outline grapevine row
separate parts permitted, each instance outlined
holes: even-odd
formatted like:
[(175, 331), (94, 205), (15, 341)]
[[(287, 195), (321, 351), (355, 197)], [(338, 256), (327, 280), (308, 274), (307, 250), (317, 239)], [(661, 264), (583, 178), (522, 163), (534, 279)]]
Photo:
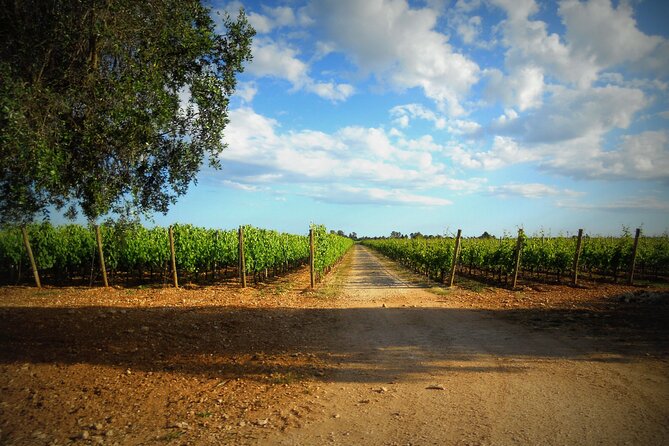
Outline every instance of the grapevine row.
[(343, 256), (353, 245), (354, 241), (350, 238), (341, 236), (333, 233), (328, 233), (325, 226), (321, 225), (312, 225), (315, 238), (315, 249), (314, 264), (315, 270), (320, 276), (328, 272)]
[[(561, 282), (567, 277), (574, 277), (573, 267), (577, 250), (577, 237), (551, 237), (540, 234), (534, 237), (521, 236), (519, 277), (526, 280), (554, 281)], [(409, 239), (372, 239), (362, 242), (413, 270), (442, 281), (453, 265), (456, 241), (452, 238), (418, 238)], [(518, 238), (506, 236), (501, 238), (462, 238), (456, 266), (457, 273), (508, 283), (516, 269)], [(628, 273), (632, 262), (634, 239), (626, 230), (621, 237), (583, 237), (578, 266), (579, 275), (585, 274), (592, 279), (603, 278), (616, 281)], [(655, 280), (666, 280), (669, 273), (669, 237), (665, 235), (660, 237), (641, 237), (634, 264), (637, 277)]]
[[(167, 229), (159, 227), (147, 228), (138, 224), (102, 226), (100, 232), (106, 270), (112, 282), (130, 279), (140, 281), (160, 279), (165, 282), (170, 270), (170, 244)], [(37, 269), (53, 281), (74, 280), (91, 283), (99, 268), (94, 228), (74, 224), (57, 226), (46, 223), (31, 224), (26, 227)], [(193, 280), (239, 274), (239, 240), (237, 230), (218, 230), (186, 225), (175, 225), (173, 229), (176, 269), (180, 276), (187, 276)], [(253, 276), (256, 281), (264, 277), (279, 274), (306, 263), (309, 258), (309, 236), (290, 234), (244, 225), (244, 272)], [(21, 229), (17, 227), (7, 227), (0, 230), (0, 275), (5, 283), (18, 283), (22, 277), (28, 276), (31, 266), (22, 240)], [(316, 263), (321, 273), (335, 262), (346, 251), (341, 249), (347, 238), (325, 233), (325, 227), (319, 227)]]

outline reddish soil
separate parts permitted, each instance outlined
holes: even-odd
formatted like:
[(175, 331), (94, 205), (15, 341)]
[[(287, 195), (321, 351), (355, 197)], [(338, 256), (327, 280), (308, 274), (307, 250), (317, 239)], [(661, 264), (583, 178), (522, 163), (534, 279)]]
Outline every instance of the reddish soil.
[(233, 285), (181, 288), (50, 288), (0, 287), (0, 445), (121, 444), (503, 444), (660, 444), (669, 442), (669, 295), (666, 288), (592, 284), (579, 288), (546, 284), (513, 292), (463, 280), (454, 290), (442, 289), (398, 268), (358, 246), (315, 292), (308, 291), (308, 271), (302, 270), (266, 284), (243, 289)]

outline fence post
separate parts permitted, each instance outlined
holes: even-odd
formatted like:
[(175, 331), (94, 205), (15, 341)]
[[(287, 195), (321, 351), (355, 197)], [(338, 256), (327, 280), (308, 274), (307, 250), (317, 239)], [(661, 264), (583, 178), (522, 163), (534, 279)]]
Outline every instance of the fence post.
[(243, 288), (247, 287), (245, 264), (244, 239), (243, 226), (240, 226), (238, 233), (238, 266), (240, 278), (241, 286)]
[(310, 266), (310, 287), (313, 289), (315, 286), (315, 240), (314, 229), (310, 228), (309, 234), (310, 246), (310, 256), (309, 260)]
[(458, 259), (460, 249), (461, 235), (461, 229), (458, 229), (455, 244), (451, 269), (449, 283), (449, 287), (452, 287), (454, 283), (456, 267)]
[(634, 272), (637, 254), (638, 249), (638, 245), (641, 233), (641, 229), (637, 228), (636, 230), (634, 243), (633, 246), (632, 257), (629, 269), (628, 284), (633, 285), (634, 276)]
[(578, 235), (576, 248), (573, 265), (573, 277), (572, 282), (575, 287), (578, 282), (578, 278), (579, 264), (582, 247), (583, 228), (578, 230)]
[(521, 254), (522, 248), (523, 230), (519, 228), (518, 232), (518, 236), (515, 255), (515, 264), (513, 276), (512, 288), (515, 289), (517, 284), (517, 280), (520, 267)]
[(34, 258), (29, 240), (27, 231), (25, 226), (21, 227), (24, 245), (26, 249), (33, 272), (35, 283), (37, 288), (41, 288), (41, 283), (37, 267)]
[(173, 226), (171, 224), (168, 229), (170, 248), (171, 261), (171, 265), (173, 284), (175, 288), (179, 288), (178, 281), (178, 277), (176, 265), (176, 258), (174, 238), (173, 230)]
[(95, 224), (96, 239), (98, 251), (100, 267), (102, 272), (103, 284), (104, 288), (109, 286), (107, 276), (106, 267), (104, 259), (102, 240), (100, 226)]

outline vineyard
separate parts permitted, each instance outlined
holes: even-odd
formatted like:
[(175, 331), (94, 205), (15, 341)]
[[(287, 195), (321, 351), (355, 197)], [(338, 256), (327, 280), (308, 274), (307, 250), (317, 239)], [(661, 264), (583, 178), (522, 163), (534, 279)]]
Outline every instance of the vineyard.
[[(458, 274), (509, 285), (517, 268), (518, 278), (529, 281), (554, 282), (574, 281), (580, 275), (592, 280), (608, 280), (616, 282), (625, 277), (630, 277), (631, 267), (635, 278), (656, 281), (666, 281), (669, 277), (669, 236), (653, 237), (640, 237), (634, 258), (634, 238), (627, 230), (619, 237), (582, 237), (580, 250), (577, 237), (551, 237), (544, 234), (528, 237), (521, 233), (519, 238), (507, 236), (499, 238), (461, 238), (454, 270)], [(456, 251), (456, 238), (425, 238), (419, 237), (410, 239), (397, 238), (365, 240), (364, 244), (411, 269), (443, 282), (446, 276), (452, 269)]]
[[(290, 234), (245, 225), (238, 230), (219, 230), (186, 225), (172, 226), (175, 269), (171, 268), (171, 245), (168, 229), (160, 227), (147, 228), (138, 224), (100, 226), (100, 238), (106, 275), (111, 283), (168, 281), (172, 272), (191, 281), (209, 281), (240, 276), (243, 264), (243, 273), (252, 276), (254, 281), (281, 274), (307, 263), (310, 257), (310, 236)], [(26, 231), (37, 270), (49, 283), (61, 284), (66, 283), (93, 284), (101, 279), (101, 260), (99, 255), (95, 228), (72, 224), (59, 226), (42, 223), (27, 225)], [(0, 276), (3, 283), (19, 283), (30, 278), (32, 269), (20, 227), (8, 227), (0, 230)], [(314, 225), (314, 272), (319, 276), (328, 271), (354, 243), (351, 239), (327, 232), (324, 226)], [(238, 244), (243, 230), (243, 249)], [(240, 251), (243, 251), (243, 262), (240, 262)]]

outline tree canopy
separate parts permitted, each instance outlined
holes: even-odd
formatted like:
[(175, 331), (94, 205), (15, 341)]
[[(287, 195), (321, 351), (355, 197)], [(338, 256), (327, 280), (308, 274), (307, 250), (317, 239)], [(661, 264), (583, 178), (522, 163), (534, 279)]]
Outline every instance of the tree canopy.
[(72, 215), (78, 207), (91, 220), (108, 213), (165, 212), (178, 196), (184, 194), (205, 162), (218, 168), (218, 156), (225, 146), (221, 139), (228, 120), (229, 97), (235, 92), (237, 74), (243, 71), (243, 63), (251, 59), (251, 41), (255, 33), (242, 10), (235, 19), (224, 14), (217, 25), (206, 6), (195, 0), (0, 0), (0, 220), (7, 222), (26, 221), (54, 206)]

